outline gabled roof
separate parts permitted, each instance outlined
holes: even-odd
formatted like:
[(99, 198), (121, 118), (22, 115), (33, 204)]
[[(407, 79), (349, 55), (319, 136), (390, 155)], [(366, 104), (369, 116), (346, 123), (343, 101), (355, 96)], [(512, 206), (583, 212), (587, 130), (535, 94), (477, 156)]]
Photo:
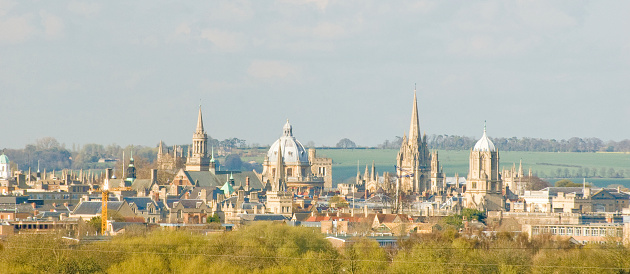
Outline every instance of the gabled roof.
[(234, 179), (234, 187), (238, 188), (242, 186), (245, 187), (246, 183), (247, 177), (249, 177), (250, 183), (250, 189), (258, 190), (262, 190), (264, 188), (257, 176), (253, 171), (216, 171), (215, 174), (208, 171), (184, 171), (185, 175), (193, 186), (204, 187), (221, 187), (225, 182), (227, 178), (231, 175)]
[(225, 183), (221, 188), (221, 189), (224, 193), (224, 195), (228, 196), (236, 191), (234, 189), (229, 182), (225, 182)]
[(178, 201), (178, 204), (185, 208), (190, 209), (192, 208), (193, 209), (197, 208), (202, 205), (204, 204), (203, 200), (195, 199), (181, 199)]
[(309, 212), (306, 212), (302, 213), (293, 213), (293, 215), (292, 219), (295, 219), (297, 221), (304, 221), (310, 217), (311, 213)]
[(145, 211), (147, 208), (148, 204), (155, 204), (155, 202), (149, 197), (123, 197), (123, 200), (130, 204), (135, 204), (139, 211)]
[(151, 188), (152, 186), (153, 181), (150, 179), (135, 179), (132, 184), (131, 186), (132, 190), (141, 191), (145, 191)]

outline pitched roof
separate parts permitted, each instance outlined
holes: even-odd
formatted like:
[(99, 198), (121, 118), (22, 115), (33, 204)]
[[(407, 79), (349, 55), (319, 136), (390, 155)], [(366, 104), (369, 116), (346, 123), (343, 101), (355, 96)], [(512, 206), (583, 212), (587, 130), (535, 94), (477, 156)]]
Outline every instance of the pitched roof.
[(153, 181), (150, 179), (135, 179), (132, 184), (131, 186), (132, 190), (140, 191), (144, 191), (150, 189), (152, 185)]
[(203, 200), (197, 199), (181, 199), (178, 201), (177, 202), (185, 208), (198, 208), (198, 204), (199, 206), (204, 203)]
[(247, 221), (283, 221), (288, 219), (284, 216), (279, 214), (242, 214), (240, 219)]
[[(83, 201), (79, 203), (73, 212), (73, 214), (78, 215), (95, 215), (101, 213), (102, 205), (102, 201)], [(124, 202), (118, 201), (109, 201), (107, 204), (108, 211), (113, 210), (115, 211), (120, 209)]]
[(150, 197), (123, 197), (124, 201), (125, 201), (131, 205), (132, 203), (136, 205), (138, 209), (138, 210), (143, 211), (147, 209), (148, 204), (155, 203)]
[(256, 175), (253, 171), (216, 171), (215, 174), (208, 171), (184, 171), (189, 181), (194, 185), (201, 187), (222, 187), (228, 177), (231, 174), (234, 179), (234, 187), (238, 188), (241, 186), (245, 187), (246, 183), (247, 177), (249, 177), (250, 183), (250, 189), (261, 190), (264, 188), (262, 184)]

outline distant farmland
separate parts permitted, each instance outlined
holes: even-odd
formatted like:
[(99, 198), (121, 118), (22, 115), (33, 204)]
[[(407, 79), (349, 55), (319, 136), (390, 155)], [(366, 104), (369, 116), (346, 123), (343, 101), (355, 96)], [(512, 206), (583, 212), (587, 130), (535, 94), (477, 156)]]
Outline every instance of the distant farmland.
[[(614, 184), (620, 184), (630, 188), (630, 154), (626, 153), (565, 153), (543, 152), (500, 152), (501, 168), (510, 169), (514, 163), (518, 167), (519, 160), (522, 160), (525, 173), (531, 168), (534, 174), (546, 179), (552, 183), (561, 178), (568, 178), (580, 183), (583, 177), (587, 177), (587, 182), (591, 182), (598, 186), (606, 186)], [(373, 160), (380, 175), (384, 172), (394, 172), (395, 158), (398, 150), (388, 149), (317, 149), (318, 156), (325, 156), (333, 159), (333, 180), (337, 183), (352, 180), (356, 177), (358, 160), (360, 172), (364, 172), (366, 164), (371, 166)], [(469, 151), (439, 151), (439, 160), (447, 176), (454, 176), (456, 172), (461, 176), (466, 176), (468, 171), (468, 163)]]

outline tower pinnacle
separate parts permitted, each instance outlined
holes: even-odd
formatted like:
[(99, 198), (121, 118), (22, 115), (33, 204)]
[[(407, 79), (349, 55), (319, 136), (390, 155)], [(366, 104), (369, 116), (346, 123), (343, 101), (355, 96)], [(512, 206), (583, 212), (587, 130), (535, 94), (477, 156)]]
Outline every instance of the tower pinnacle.
[(420, 139), (419, 118), (418, 119), (417, 99), (416, 90), (414, 87), (414, 97), (412, 113), (410, 126), (409, 135), (409, 143), (416, 142)]
[(203, 134), (204, 132), (203, 121), (202, 117), (201, 106), (200, 104), (198, 115), (198, 120), (196, 128), (196, 132), (194, 133)]

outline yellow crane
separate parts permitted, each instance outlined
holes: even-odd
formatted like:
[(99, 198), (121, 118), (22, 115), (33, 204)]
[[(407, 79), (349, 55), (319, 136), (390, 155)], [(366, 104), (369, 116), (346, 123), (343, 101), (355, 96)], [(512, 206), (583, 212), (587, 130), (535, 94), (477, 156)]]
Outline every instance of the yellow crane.
[[(101, 231), (102, 235), (105, 235), (107, 228), (108, 210), (107, 212), (108, 206), (107, 208), (109, 198), (109, 194), (110, 190), (109, 185), (109, 178), (106, 178), (102, 189), (102, 199), (101, 220)], [(129, 187), (119, 187), (117, 188), (112, 188), (111, 191), (127, 191), (132, 189)]]

